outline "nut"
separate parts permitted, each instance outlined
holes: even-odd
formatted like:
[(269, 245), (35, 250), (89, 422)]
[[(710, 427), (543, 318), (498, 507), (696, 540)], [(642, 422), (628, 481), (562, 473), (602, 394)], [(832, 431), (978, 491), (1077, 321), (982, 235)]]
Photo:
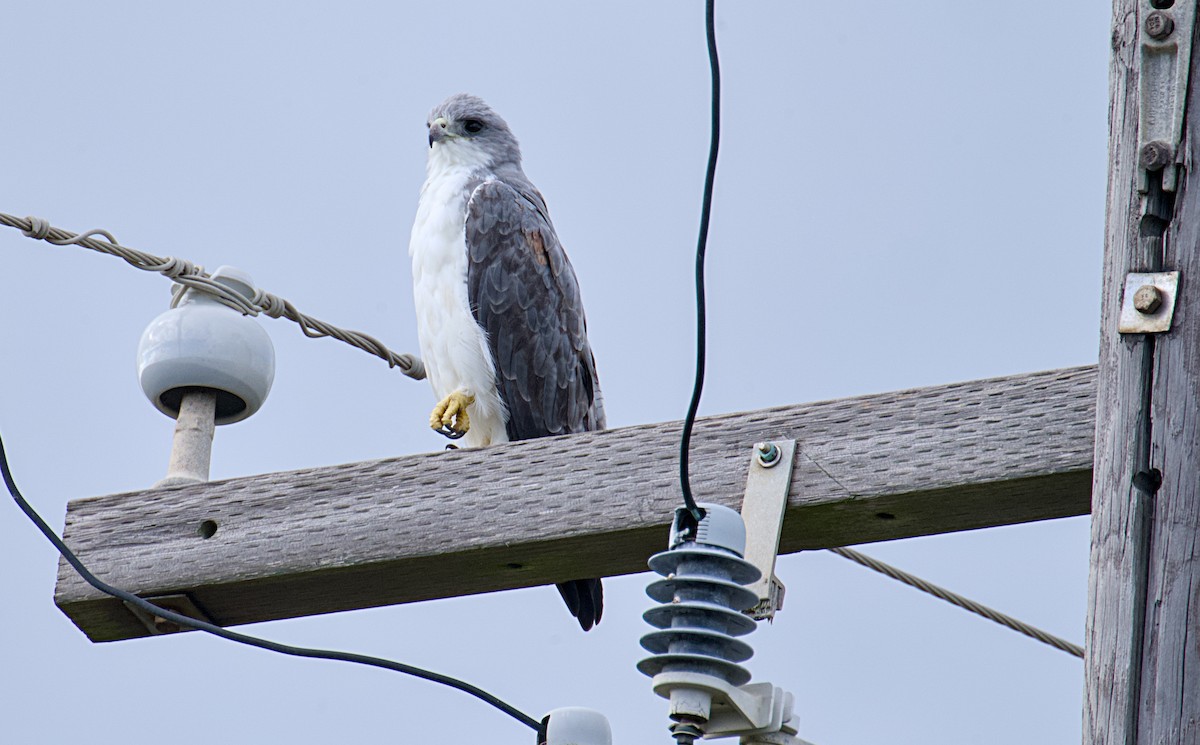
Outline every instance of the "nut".
[(1158, 310), (1162, 302), (1162, 293), (1158, 288), (1152, 285), (1143, 285), (1134, 293), (1133, 304), (1136, 310), (1143, 314), (1151, 314)]
[(1163, 40), (1173, 33), (1174, 23), (1170, 15), (1159, 11), (1154, 11), (1146, 17), (1144, 25), (1147, 34), (1152, 38), (1158, 40)]
[(755, 444), (755, 448), (757, 452), (757, 459), (760, 465), (766, 467), (770, 467), (776, 464), (780, 458), (781, 453), (778, 447), (772, 442), (760, 442)]

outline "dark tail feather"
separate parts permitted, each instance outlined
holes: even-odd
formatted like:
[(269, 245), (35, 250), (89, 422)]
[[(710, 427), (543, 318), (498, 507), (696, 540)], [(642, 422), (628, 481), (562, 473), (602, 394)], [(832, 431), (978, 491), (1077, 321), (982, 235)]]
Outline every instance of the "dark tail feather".
[(603, 591), (600, 579), (588, 579), (584, 580), (574, 580), (557, 584), (558, 589), (572, 615), (576, 617), (582, 629), (588, 631), (601, 620), (603, 609)]

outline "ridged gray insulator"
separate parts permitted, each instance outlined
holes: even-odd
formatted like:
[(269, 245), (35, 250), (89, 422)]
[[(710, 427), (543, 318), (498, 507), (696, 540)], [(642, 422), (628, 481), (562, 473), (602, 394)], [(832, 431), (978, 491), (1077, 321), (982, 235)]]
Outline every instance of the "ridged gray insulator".
[(759, 602), (757, 595), (743, 586), (760, 579), (761, 571), (741, 557), (745, 546), (745, 528), (740, 515), (734, 510), (716, 504), (701, 504), (706, 513), (696, 532), (696, 540), (675, 541), (678, 531), (673, 531), (673, 547), (649, 559), (649, 568), (666, 578), (654, 582), (646, 589), (650, 598), (665, 604), (648, 610), (643, 617), (651, 625), (661, 630), (648, 633), (641, 640), (642, 647), (654, 654), (638, 663), (638, 670), (651, 677), (666, 672), (688, 672), (714, 676), (736, 687), (746, 684), (751, 678), (750, 672), (737, 663), (747, 661), (754, 653), (749, 645), (735, 638), (755, 629), (755, 622), (741, 612)]

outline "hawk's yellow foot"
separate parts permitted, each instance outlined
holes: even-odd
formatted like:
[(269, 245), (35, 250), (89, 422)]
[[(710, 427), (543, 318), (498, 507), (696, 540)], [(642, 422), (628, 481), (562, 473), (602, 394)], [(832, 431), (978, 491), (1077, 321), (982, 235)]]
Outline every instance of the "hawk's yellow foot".
[(463, 390), (456, 390), (441, 400), (433, 409), (430, 419), (430, 426), (436, 431), (452, 439), (458, 439), (466, 434), (470, 426), (468, 407), (475, 402), (475, 396)]

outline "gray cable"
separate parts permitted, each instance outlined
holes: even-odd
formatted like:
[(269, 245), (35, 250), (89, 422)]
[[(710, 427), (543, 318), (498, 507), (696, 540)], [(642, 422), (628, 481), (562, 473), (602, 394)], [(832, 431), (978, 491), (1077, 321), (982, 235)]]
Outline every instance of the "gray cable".
[(21, 230), (26, 236), (60, 246), (77, 245), (121, 258), (131, 265), (145, 271), (157, 272), (178, 283), (173, 295), (172, 308), (178, 303), (185, 288), (210, 293), (224, 304), (246, 315), (255, 316), (262, 313), (273, 318), (285, 318), (298, 324), (305, 335), (311, 338), (331, 337), (379, 357), (417, 381), (426, 378), (422, 361), (414, 355), (394, 353), (378, 340), (364, 333), (340, 328), (301, 313), (288, 301), (258, 288), (254, 297), (248, 302), (239, 294), (216, 282), (200, 267), (188, 261), (172, 257), (160, 257), (120, 245), (112, 234), (102, 229), (96, 229), (76, 234), (51, 226), (46, 220), (35, 217), (20, 218), (0, 212), (0, 224)]
[(1084, 648), (1043, 631), (995, 610), (940, 587), (878, 560), (848, 548), (840, 547), (827, 549), (836, 554), (889, 577), (960, 607), (1055, 648), (1080, 658), (1084, 658)]

